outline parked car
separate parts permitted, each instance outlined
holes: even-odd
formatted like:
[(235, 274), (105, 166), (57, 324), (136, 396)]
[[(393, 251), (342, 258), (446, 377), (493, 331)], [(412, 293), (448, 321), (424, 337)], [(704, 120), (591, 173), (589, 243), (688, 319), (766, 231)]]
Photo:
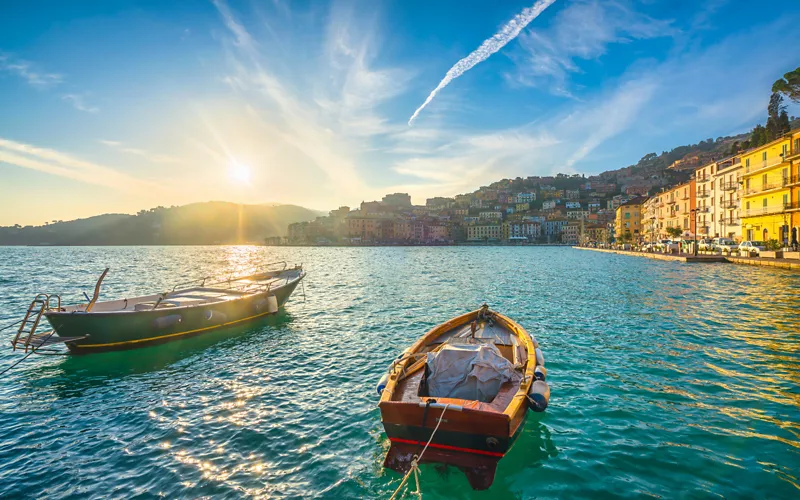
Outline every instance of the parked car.
[(733, 251), (737, 250), (739, 246), (732, 240), (728, 238), (714, 238), (712, 243), (713, 249), (730, 255)]
[(766, 249), (765, 243), (761, 241), (743, 241), (738, 247), (739, 254), (742, 255), (750, 256), (754, 254), (758, 256), (760, 252)]
[(712, 240), (711, 239), (707, 239), (703, 238), (705, 239), (698, 240), (698, 250), (701, 251), (710, 251), (714, 250), (714, 244)]

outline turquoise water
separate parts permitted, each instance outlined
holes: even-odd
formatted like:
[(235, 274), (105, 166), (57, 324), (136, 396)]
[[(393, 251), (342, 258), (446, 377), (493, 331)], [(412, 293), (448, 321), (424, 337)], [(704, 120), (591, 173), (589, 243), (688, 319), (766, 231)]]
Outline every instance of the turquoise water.
[[(800, 275), (786, 271), (725, 264), (682, 264), (559, 248), (377, 248), (135, 247), (131, 248), (0, 248), (0, 326), (16, 321), (37, 291), (60, 292), (68, 302), (80, 302), (106, 264), (113, 268), (103, 292), (109, 298), (163, 290), (189, 278), (238, 270), (257, 257), (303, 263), (308, 271), (304, 303), (299, 289), (280, 316), (248, 326), (142, 350), (75, 357), (32, 357), (0, 380), (0, 498), (188, 497), (388, 498), (401, 478), (381, 465), (388, 443), (382, 432), (374, 385), (393, 358), (430, 327), (485, 302), (516, 319), (541, 341), (552, 391), (551, 406), (544, 415), (531, 415), (515, 447), (500, 463), (494, 485), (487, 492), (472, 492), (460, 471), (423, 466), (422, 487), (425, 498), (494, 498), (661, 497), (798, 498), (800, 489)], [(0, 370), (19, 358), (3, 340)]]

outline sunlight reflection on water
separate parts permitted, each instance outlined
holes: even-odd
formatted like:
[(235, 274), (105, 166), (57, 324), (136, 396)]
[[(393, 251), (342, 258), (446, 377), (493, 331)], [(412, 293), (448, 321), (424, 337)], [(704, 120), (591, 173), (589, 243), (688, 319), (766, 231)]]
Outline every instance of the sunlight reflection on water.
[[(136, 247), (128, 248), (0, 248), (0, 326), (15, 321), (37, 291), (61, 292), (67, 302), (77, 302), (107, 264), (113, 268), (103, 292), (106, 298), (170, 289), (174, 284), (209, 275), (224, 276), (250, 269), (254, 260), (303, 262), (308, 272), (305, 304), (298, 290), (283, 313), (262, 322), (138, 351), (63, 358), (31, 358), (0, 387), (0, 496), (130, 496), (137, 492), (178, 497), (389, 497), (400, 477), (380, 467), (386, 447), (373, 386), (392, 359), (431, 326), (486, 302), (514, 318), (538, 337), (545, 351), (552, 390), (551, 406), (544, 415), (531, 415), (515, 447), (501, 462), (491, 490), (473, 494), (459, 471), (424, 466), (423, 489), (426, 499), (459, 496), (518, 498), (542, 497), (675, 496), (677, 484), (686, 495), (797, 498), (800, 455), (800, 340), (798, 321), (800, 278), (791, 272), (720, 264), (684, 265), (556, 248), (372, 248)], [(19, 357), (0, 351), (2, 367)]]

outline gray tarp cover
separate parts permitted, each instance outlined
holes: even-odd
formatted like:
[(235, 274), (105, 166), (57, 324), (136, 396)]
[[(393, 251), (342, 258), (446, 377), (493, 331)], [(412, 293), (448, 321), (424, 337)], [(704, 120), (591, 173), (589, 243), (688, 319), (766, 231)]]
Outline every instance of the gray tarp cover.
[(489, 402), (496, 396), (502, 383), (511, 380), (514, 374), (514, 365), (502, 356), (498, 348), (492, 344), (448, 344), (438, 352), (427, 354), (427, 366), (429, 371), (427, 379), (429, 397), (446, 397)]

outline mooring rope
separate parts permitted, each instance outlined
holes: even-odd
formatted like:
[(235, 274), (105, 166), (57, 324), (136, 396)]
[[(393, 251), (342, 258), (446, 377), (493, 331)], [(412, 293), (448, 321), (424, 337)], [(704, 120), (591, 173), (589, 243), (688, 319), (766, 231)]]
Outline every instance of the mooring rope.
[(19, 324), (23, 322), (25, 320), (20, 320), (16, 322), (1, 328), (0, 327), (0, 331), (2, 331), (12, 327)]
[(413, 472), (416, 484), (416, 494), (421, 498), (422, 497), (419, 481), (419, 474), (421, 474), (418, 465), (429, 445), (432, 441), (437, 431), (443, 420), (443, 417), (449, 406), (450, 403), (446, 404), (439, 417), (439, 420), (426, 444), (418, 456), (415, 454), (411, 462), (411, 467), (404, 477), (401, 483), (390, 498), (390, 500), (394, 500), (405, 485)]

